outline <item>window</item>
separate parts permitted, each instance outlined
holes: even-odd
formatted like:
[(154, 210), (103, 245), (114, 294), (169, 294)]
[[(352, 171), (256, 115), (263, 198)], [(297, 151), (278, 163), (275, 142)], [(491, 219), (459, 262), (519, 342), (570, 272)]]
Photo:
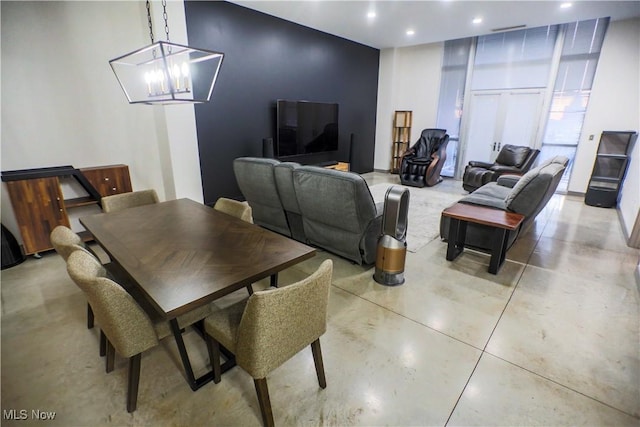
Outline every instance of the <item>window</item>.
[(446, 129), (450, 138), (447, 147), (447, 157), (440, 175), (454, 177), (459, 141), (460, 122), (462, 115), (466, 76), (472, 38), (445, 41), (437, 121), (437, 128)]
[(478, 37), (473, 72), (471, 90), (500, 89), (539, 88), (547, 86), (551, 65), (551, 61), (558, 32), (558, 26), (543, 27), (493, 34)]
[(564, 30), (564, 41), (556, 79), (553, 90), (553, 95), (541, 150), (541, 157), (546, 158), (558, 155), (564, 155), (570, 159), (569, 165), (558, 187), (559, 191), (566, 191), (589, 100), (596, 68), (609, 19), (605, 18), (566, 24)]

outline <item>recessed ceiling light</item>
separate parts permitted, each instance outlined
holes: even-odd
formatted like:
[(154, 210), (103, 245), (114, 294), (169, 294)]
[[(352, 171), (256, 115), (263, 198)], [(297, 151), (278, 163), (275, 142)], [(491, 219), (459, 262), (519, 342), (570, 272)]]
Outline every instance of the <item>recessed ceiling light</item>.
[(572, 5), (572, 3), (568, 2), (564, 3), (563, 2), (560, 6), (560, 8), (567, 9), (565, 8), (570, 8)]
[(480, 17), (477, 17), (472, 20), (473, 24), (478, 24), (482, 22), (484, 20)]
[(415, 31), (413, 29), (409, 29), (406, 31), (406, 35), (411, 36), (415, 34)]
[(376, 17), (376, 12), (374, 11), (370, 11), (367, 13), (367, 17), (371, 19)]

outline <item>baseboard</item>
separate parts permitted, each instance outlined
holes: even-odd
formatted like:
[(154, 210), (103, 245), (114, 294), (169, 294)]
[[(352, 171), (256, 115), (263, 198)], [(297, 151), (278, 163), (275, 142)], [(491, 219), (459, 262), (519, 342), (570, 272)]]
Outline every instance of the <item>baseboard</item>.
[(617, 207), (616, 206), (616, 210), (619, 222), (622, 229), (623, 235), (626, 242), (629, 247), (630, 238), (630, 233), (626, 226), (621, 210)]
[(635, 276), (636, 284), (639, 294), (640, 292), (640, 261), (635, 270)]
[(625, 223), (621, 210), (617, 207), (616, 209), (618, 217), (627, 246), (634, 248), (640, 248), (640, 212), (637, 217), (634, 225), (632, 230), (628, 229)]
[(374, 168), (373, 172), (386, 173), (390, 173), (390, 169), (376, 169)]

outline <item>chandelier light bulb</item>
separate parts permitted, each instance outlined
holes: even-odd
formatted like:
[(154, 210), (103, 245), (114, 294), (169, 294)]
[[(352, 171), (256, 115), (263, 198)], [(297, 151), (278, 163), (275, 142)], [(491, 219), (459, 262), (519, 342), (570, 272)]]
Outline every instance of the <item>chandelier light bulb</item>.
[(186, 91), (189, 91), (189, 72), (190, 72), (188, 63), (183, 61), (182, 66), (182, 75), (184, 79), (184, 86)]
[(147, 85), (147, 90), (149, 95), (153, 94), (152, 93), (152, 85), (151, 87), (152, 79), (152, 74), (148, 71), (144, 73), (144, 78)]
[(171, 69), (172, 78), (175, 83), (175, 90), (180, 90), (180, 69), (177, 64), (173, 64), (173, 65)]

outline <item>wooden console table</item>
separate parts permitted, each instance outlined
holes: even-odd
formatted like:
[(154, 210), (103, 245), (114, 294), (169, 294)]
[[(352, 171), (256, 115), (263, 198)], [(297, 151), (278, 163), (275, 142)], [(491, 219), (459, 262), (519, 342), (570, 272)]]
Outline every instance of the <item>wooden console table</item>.
[(451, 262), (455, 259), (463, 252), (465, 243), (467, 223), (474, 223), (486, 225), (494, 228), (494, 236), (492, 244), (490, 263), (488, 271), (493, 274), (497, 274), (505, 259), (508, 241), (508, 231), (516, 230), (521, 224), (524, 219), (523, 215), (471, 204), (457, 203), (443, 210), (442, 215), (450, 218), (450, 221), (446, 259)]
[[(94, 205), (101, 207), (101, 197), (132, 191), (128, 166), (119, 164), (77, 169), (70, 165), (65, 166), (18, 170), (2, 171), (1, 180), (5, 183), (11, 202), (23, 242), (24, 251), (26, 255), (34, 254), (53, 249), (50, 240), (50, 233), (58, 225), (70, 226), (69, 213), (70, 209)], [(68, 198), (64, 196), (61, 184), (69, 181), (78, 183), (84, 194)], [(85, 241), (91, 239), (89, 233), (78, 232)]]
[(323, 166), (328, 169), (332, 169), (342, 171), (347, 171), (347, 173), (350, 169), (350, 164), (345, 162), (338, 162), (338, 163), (331, 165), (327, 166)]

